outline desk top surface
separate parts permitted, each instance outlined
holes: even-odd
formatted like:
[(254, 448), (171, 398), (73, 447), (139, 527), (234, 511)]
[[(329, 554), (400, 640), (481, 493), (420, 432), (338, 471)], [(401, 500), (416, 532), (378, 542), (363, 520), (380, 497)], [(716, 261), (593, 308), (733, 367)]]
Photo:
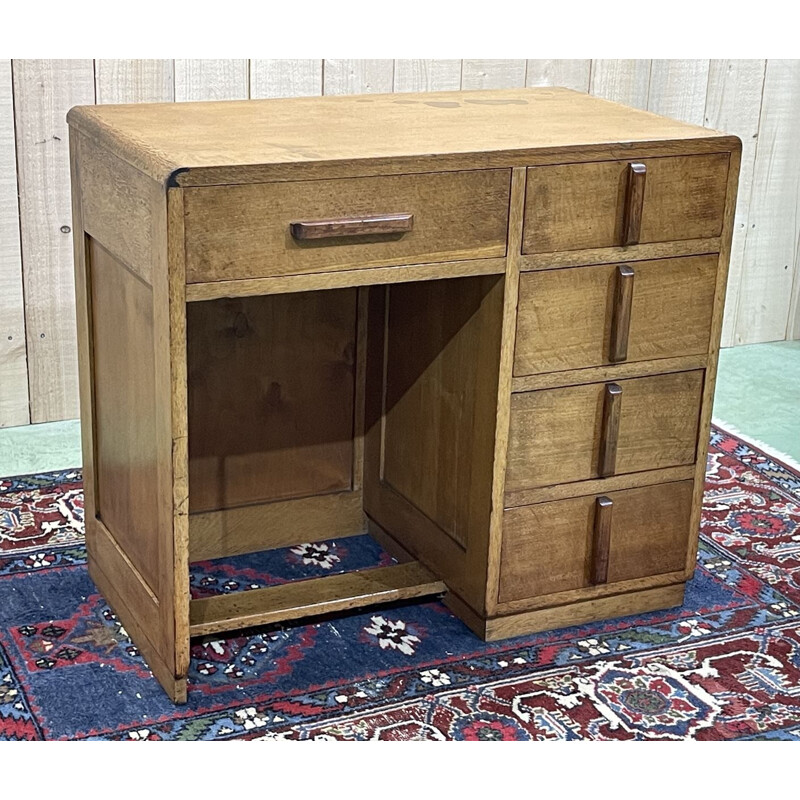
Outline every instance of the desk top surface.
[(367, 160), (424, 159), (467, 154), (517, 153), (534, 150), (567, 151), (571, 148), (629, 146), (636, 143), (718, 138), (720, 133), (566, 89), (548, 88), (457, 92), (339, 96), (237, 101), (79, 106), (68, 112), (68, 123), (153, 177), (175, 185), (199, 185), (249, 181), (248, 167), (324, 164), (340, 168)]

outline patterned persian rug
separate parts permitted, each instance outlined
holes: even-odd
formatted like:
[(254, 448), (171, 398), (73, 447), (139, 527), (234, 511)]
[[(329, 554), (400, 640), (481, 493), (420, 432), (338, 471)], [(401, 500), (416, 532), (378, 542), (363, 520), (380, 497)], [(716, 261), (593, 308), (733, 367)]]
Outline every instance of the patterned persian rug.
[[(437, 601), (399, 605), (302, 624), (249, 630), (234, 636), (197, 642), (192, 650), (188, 705), (176, 707), (167, 700), (134, 646), (87, 576), (83, 539), (81, 475), (75, 470), (0, 480), (0, 739), (196, 740), (250, 738), (385, 740), (429, 739), (506, 740), (800, 739), (800, 477), (768, 456), (719, 429), (712, 433), (698, 567), (683, 607), (488, 644), (479, 641)], [(197, 597), (391, 562), (368, 537), (357, 537), (192, 566), (192, 592)]]

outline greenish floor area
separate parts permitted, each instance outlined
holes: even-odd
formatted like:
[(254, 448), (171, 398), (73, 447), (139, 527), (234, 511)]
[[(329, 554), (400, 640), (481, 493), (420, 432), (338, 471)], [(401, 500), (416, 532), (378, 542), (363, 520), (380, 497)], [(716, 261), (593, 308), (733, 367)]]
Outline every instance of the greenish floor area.
[(800, 341), (749, 345), (721, 350), (713, 412), (715, 421), (732, 426), (747, 438), (758, 440), (800, 463)]
[[(714, 405), (715, 421), (727, 423), (748, 438), (758, 440), (800, 462), (800, 342), (782, 342), (728, 348), (722, 351)], [(77, 419), (22, 427), (0, 429), (0, 476), (19, 475), (75, 467), (81, 465), (80, 428)]]
[(0, 476), (4, 477), (77, 467), (82, 464), (80, 433), (80, 424), (78, 420), (63, 421), (0, 429)]

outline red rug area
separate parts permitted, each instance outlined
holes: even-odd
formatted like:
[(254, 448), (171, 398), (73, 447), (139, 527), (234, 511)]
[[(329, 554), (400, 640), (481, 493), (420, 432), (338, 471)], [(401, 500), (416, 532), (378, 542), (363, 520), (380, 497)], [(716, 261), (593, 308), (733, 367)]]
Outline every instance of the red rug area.
[[(305, 624), (256, 629), (193, 643), (188, 705), (176, 707), (167, 700), (127, 635), (88, 577), (85, 564), (81, 483), (79, 470), (0, 480), (0, 739), (74, 739), (183, 740), (253, 738), (384, 740), (431, 739), (515, 740), (800, 739), (800, 475), (723, 431), (712, 432), (698, 566), (682, 608), (548, 632), (492, 644), (482, 643), (438, 602), (410, 603)], [(192, 566), (193, 595), (234, 591), (387, 562), (387, 556), (367, 537), (358, 537)]]

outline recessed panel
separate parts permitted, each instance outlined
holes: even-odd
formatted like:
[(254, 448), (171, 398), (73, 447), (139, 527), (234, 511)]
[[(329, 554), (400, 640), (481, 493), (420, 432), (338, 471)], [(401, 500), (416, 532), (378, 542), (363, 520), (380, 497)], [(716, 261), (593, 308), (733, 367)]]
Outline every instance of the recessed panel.
[(155, 428), (153, 301), (151, 288), (93, 240), (88, 238), (91, 286), (94, 391), (96, 502), (98, 516), (154, 592), (159, 595), (158, 579), (159, 531), (157, 508), (157, 446)]

